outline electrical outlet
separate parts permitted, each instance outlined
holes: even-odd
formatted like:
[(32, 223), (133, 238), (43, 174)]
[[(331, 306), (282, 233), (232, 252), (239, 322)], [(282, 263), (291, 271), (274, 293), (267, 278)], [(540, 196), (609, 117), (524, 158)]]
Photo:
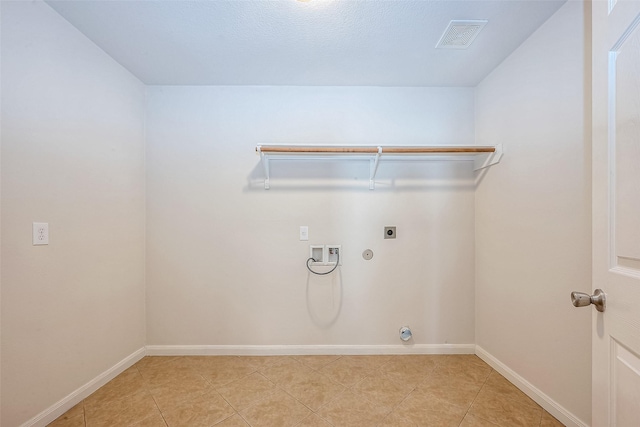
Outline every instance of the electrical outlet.
[(33, 238), (33, 245), (49, 245), (49, 230), (48, 223), (40, 223), (34, 222), (33, 225), (32, 240)]

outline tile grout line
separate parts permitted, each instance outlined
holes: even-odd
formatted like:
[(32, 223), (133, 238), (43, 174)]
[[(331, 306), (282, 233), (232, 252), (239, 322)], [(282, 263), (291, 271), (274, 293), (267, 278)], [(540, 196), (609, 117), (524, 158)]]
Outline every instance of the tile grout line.
[[(248, 426), (253, 427), (254, 427), (249, 420), (246, 419), (240, 412), (236, 411), (237, 414)], [(247, 407), (246, 409), (248, 409)]]
[[(336, 397), (336, 398), (328, 402), (319, 409), (319, 410), (333, 402), (342, 394), (348, 391), (353, 392), (353, 388), (364, 381), (368, 378), (372, 377), (375, 373), (379, 372), (382, 368), (384, 366), (390, 362), (390, 360), (383, 363), (376, 368), (372, 369), (367, 375), (359, 380), (354, 384), (349, 387), (345, 386), (344, 384), (338, 383), (347, 389)], [(380, 422), (384, 421), (395, 408), (395, 405), (380, 421)], [(362, 398), (366, 400), (365, 401), (373, 405), (377, 404), (365, 397)], [(328, 423), (333, 426), (334, 425), (318, 414), (315, 414)], [(322, 374), (331, 381), (334, 381), (325, 374)], [(332, 363), (340, 359), (340, 358), (326, 365), (327, 366)]]
[[(160, 415), (165, 425), (168, 427), (168, 424), (165, 418), (163, 413), (160, 409), (156, 400), (156, 399), (153, 394), (149, 388), (149, 384), (145, 381), (143, 376), (139, 369), (134, 365), (131, 367), (135, 368), (136, 371), (141, 378), (142, 378), (144, 390), (149, 394), (154, 402), (154, 404)], [(166, 360), (165, 362), (162, 363), (166, 363)]]
[[(298, 403), (302, 405), (310, 411), (309, 415), (305, 417), (296, 424), (296, 426), (301, 424), (304, 420), (314, 415), (315, 415), (324, 420), (323, 418), (319, 416), (316, 412), (298, 399), (291, 395), (288, 391), (283, 388), (279, 384), (272, 380), (266, 377), (263, 373), (256, 369), (254, 372), (260, 375), (265, 379), (274, 385), (275, 389), (284, 393), (290, 397)], [(319, 373), (319, 372), (308, 366), (303, 363), (294, 357), (288, 356), (292, 359), (295, 360), (305, 367), (315, 372)], [(236, 411), (237, 414), (251, 427), (253, 425), (243, 415)], [(244, 410), (251, 408), (264, 399), (259, 399), (254, 402), (247, 408)], [(329, 424), (333, 426), (330, 422)]]
[(492, 368), (491, 370), (483, 382), (482, 386), (481, 386), (473, 400), (467, 409), (466, 413), (465, 414), (460, 422), (459, 426), (461, 426), (465, 419), (480, 393), (485, 386), (489, 378), (494, 371)]
[[(465, 418), (467, 414), (468, 415), (471, 408), (477, 399), (479, 395), (483, 390), (487, 393), (494, 396), (498, 397), (503, 400), (508, 401), (519, 406), (523, 406), (527, 407), (531, 409), (541, 409), (540, 416), (540, 420), (537, 426), (540, 426), (545, 410), (538, 405), (534, 403), (536, 407), (526, 404), (521, 403), (509, 396), (503, 396), (491, 390), (485, 388), (489, 379), (491, 375), (495, 374), (500, 375), (498, 372), (492, 369), (490, 373), (484, 381), (482, 386), (476, 395), (472, 403), (465, 414)], [(479, 415), (473, 415), (473, 416), (484, 420), (492, 423), (498, 426), (503, 425), (494, 421), (488, 420)]]
[[(390, 412), (377, 424), (379, 425), (387, 419), (403, 402), (407, 400), (410, 396), (417, 388), (420, 383), (417, 384), (417, 385), (411, 388), (411, 392), (410, 390), (405, 397), (392, 408)], [(431, 372), (425, 376), (425, 380), (428, 375), (429, 375), (434, 372), (439, 365), (439, 363), (436, 363), (434, 367), (431, 370)], [(389, 360), (387, 363), (383, 364), (380, 368), (391, 362)]]
[(542, 424), (542, 419), (544, 415), (544, 408), (543, 408), (540, 415), (540, 420), (538, 426), (540, 427)]

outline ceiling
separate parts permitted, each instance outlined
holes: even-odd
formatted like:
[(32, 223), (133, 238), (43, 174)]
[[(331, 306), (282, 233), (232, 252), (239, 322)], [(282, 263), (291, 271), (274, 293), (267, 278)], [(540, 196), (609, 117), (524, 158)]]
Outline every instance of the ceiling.
[[(228, 85), (395, 86), (475, 86), (557, 10), (567, 0), (470, 0), (460, 1), (312, 0), (305, 2), (293, 0), (198, 0), (125, 0), (45, 0), (49, 5), (102, 49), (147, 85)], [(468, 49), (436, 49), (435, 45), (450, 21), (456, 19), (476, 19), (489, 21)]]

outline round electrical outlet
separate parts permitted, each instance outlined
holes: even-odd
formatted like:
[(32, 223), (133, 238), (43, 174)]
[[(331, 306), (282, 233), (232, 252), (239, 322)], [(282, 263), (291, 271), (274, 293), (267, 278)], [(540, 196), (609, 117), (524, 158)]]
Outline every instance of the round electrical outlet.
[(373, 257), (373, 251), (369, 249), (365, 249), (367, 250), (363, 251), (362, 256), (365, 260), (371, 260)]

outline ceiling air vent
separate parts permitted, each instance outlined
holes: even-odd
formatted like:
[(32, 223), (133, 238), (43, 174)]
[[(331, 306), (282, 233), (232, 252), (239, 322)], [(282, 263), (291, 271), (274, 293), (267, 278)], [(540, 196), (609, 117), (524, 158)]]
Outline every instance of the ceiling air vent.
[(446, 29), (436, 45), (436, 48), (459, 49), (466, 49), (473, 41), (488, 21), (486, 20), (452, 20)]

